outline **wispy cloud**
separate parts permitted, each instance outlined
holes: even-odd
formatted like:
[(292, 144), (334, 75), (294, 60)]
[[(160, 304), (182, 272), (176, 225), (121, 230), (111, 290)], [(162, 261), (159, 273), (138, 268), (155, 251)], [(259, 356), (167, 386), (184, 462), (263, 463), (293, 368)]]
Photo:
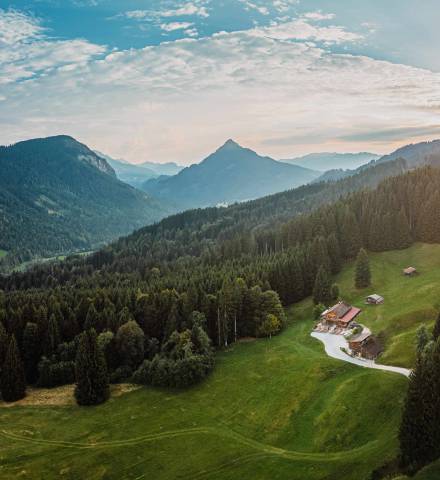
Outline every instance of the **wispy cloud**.
[(206, 18), (210, 16), (206, 5), (208, 0), (198, 0), (186, 3), (176, 8), (162, 9), (144, 9), (130, 10), (117, 14), (109, 19), (121, 18), (124, 17), (130, 19), (140, 20), (151, 19), (192, 16)]
[(159, 11), (157, 15), (164, 17), (192, 16), (207, 17), (209, 16), (208, 10), (206, 6), (199, 3), (198, 4), (194, 3), (187, 3), (178, 8)]
[(5, 10), (0, 8), (0, 45), (13, 45), (17, 43), (39, 39), (44, 35), (44, 29), (40, 24), (38, 19), (13, 9)]
[(365, 128), (361, 131), (340, 136), (339, 139), (345, 142), (358, 142), (381, 143), (384, 141), (392, 141), (399, 140), (404, 141), (405, 138), (419, 137), (422, 136), (440, 136), (440, 124), (435, 125), (417, 126), (400, 127), (378, 130), (374, 130), (372, 126), (369, 130)]
[(193, 26), (193, 23), (189, 22), (171, 22), (169, 23), (164, 23), (160, 25), (161, 29), (167, 32), (170, 32), (178, 30), (183, 30), (187, 29), (192, 26)]
[(13, 10), (0, 10), (0, 84), (4, 84), (32, 78), (38, 75), (47, 75), (58, 68), (73, 69), (79, 65), (84, 65), (93, 58), (106, 52), (106, 47), (93, 44), (83, 39), (63, 40), (58, 40), (48, 37), (46, 29), (42, 26), (40, 20), (32, 16)]
[(336, 44), (359, 41), (363, 39), (362, 35), (349, 31), (340, 26), (320, 26), (312, 24), (307, 18), (301, 18), (299, 19), (277, 23), (267, 27), (258, 27), (249, 33), (259, 36), (264, 36), (280, 40), (306, 40), (322, 42), (329, 44)]
[(261, 14), (262, 15), (269, 15), (270, 13), (269, 8), (266, 6), (257, 4), (249, 0), (239, 0), (245, 7), (247, 9), (254, 10)]
[[(437, 134), (438, 108), (440, 101), (440, 73), (373, 59), (365, 56), (334, 53), (329, 45), (359, 41), (359, 35), (337, 26), (324, 26), (312, 19), (302, 18), (266, 27), (257, 27), (246, 31), (218, 33), (210, 37), (179, 40), (145, 48), (113, 51), (80, 39), (65, 41), (50, 38), (37, 18), (14, 16), (17, 26), (0, 45), (0, 77), (5, 83), (0, 86), (1, 109), (0, 128), (3, 143), (10, 143), (24, 137), (69, 133), (101, 150), (136, 161), (144, 159), (194, 161), (211, 151), (226, 138), (233, 137), (263, 153), (283, 157), (312, 150), (319, 138), (320, 148), (335, 150), (367, 149), (372, 142), (378, 150), (386, 151), (393, 142)], [(11, 22), (10, 13), (2, 11), (0, 22)], [(19, 39), (17, 48), (11, 44), (13, 35)], [(195, 27), (190, 25), (184, 29), (189, 32)]]
[(310, 20), (317, 21), (330, 20), (335, 18), (335, 14), (329, 13), (331, 14), (326, 14), (321, 11), (317, 11), (313, 12), (308, 12), (303, 14), (302, 17), (307, 19)]

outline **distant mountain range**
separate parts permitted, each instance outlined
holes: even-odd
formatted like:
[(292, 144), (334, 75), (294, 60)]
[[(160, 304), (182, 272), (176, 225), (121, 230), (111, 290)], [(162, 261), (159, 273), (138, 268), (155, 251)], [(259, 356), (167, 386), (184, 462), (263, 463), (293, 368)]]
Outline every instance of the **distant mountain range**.
[(150, 169), (155, 172), (158, 176), (165, 175), (170, 176), (178, 174), (184, 167), (173, 162), (161, 163), (156, 163), (147, 161), (140, 164), (141, 167)]
[(381, 156), (376, 154), (365, 152), (359, 153), (313, 153), (301, 157), (290, 159), (281, 160), (281, 161), (288, 163), (323, 172), (326, 172), (330, 170), (338, 170), (355, 169), (374, 160), (378, 160)]
[(90, 249), (110, 241), (139, 227), (158, 220), (169, 213), (161, 204), (147, 195), (118, 180), (114, 170), (107, 161), (71, 137), (57, 136), (20, 142), (14, 145), (0, 148), (0, 250), (9, 251), (8, 262), (12, 264), (38, 256), (49, 256), (65, 252)]
[(145, 182), (142, 188), (153, 196), (171, 203), (179, 210), (245, 201), (253, 199), (296, 187), (310, 182), (320, 176), (319, 172), (299, 166), (280, 162), (268, 157), (264, 157), (249, 149), (242, 147), (232, 140), (228, 140), (225, 144), (198, 164), (185, 168), (176, 175), (169, 177), (162, 177)]
[(97, 155), (105, 159), (108, 163), (115, 171), (118, 178), (122, 181), (138, 188), (147, 180), (164, 175), (174, 175), (184, 168), (173, 162), (170, 162), (162, 164), (151, 162), (146, 162), (139, 164), (133, 164), (121, 159), (115, 159), (99, 151), (94, 151)]
[(388, 155), (382, 157), (377, 161), (382, 162), (391, 161), (400, 158), (405, 158), (410, 166), (417, 166), (432, 160), (435, 164), (436, 159), (430, 157), (436, 157), (440, 155), (440, 140), (429, 141), (416, 144), (411, 144), (403, 147)]

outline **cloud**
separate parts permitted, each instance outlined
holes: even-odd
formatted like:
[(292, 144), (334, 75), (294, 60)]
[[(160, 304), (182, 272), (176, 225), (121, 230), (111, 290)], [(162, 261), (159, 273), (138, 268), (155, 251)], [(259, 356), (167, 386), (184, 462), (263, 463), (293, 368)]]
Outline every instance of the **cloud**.
[(43, 36), (44, 30), (40, 25), (38, 19), (20, 12), (14, 9), (6, 10), (0, 8), (0, 46), (14, 45), (14, 44), (38, 39)]
[(301, 16), (304, 18), (315, 21), (330, 20), (335, 18), (335, 14), (325, 14), (320, 11), (315, 11), (317, 12), (311, 12), (305, 13)]
[(206, 6), (207, 0), (197, 0), (194, 2), (190, 2), (176, 8), (157, 10), (143, 9), (131, 10), (120, 13), (110, 18), (111, 19), (115, 19), (123, 17), (136, 20), (155, 19), (175, 17), (194, 16), (205, 18), (210, 17)]
[(193, 23), (189, 22), (173, 22), (169, 23), (164, 23), (160, 25), (161, 29), (167, 32), (172, 32), (172, 31), (188, 29), (189, 27), (193, 26)]
[(306, 40), (322, 42), (329, 44), (338, 44), (350, 42), (356, 42), (363, 39), (362, 35), (348, 31), (344, 28), (340, 26), (318, 26), (310, 24), (306, 18), (298, 19), (279, 23), (265, 27), (256, 27), (251, 33), (258, 36), (268, 37), (279, 40)]
[(278, 12), (283, 13), (289, 11), (291, 7), (298, 4), (300, 0), (273, 0), (273, 6)]
[(436, 125), (418, 126), (401, 127), (379, 130), (365, 130), (347, 135), (340, 136), (339, 139), (345, 142), (362, 142), (366, 141), (372, 143), (387, 141), (392, 141), (399, 140), (403, 141), (407, 138), (426, 136), (440, 136), (440, 124)]
[[(232, 137), (262, 153), (281, 158), (316, 150), (319, 139), (319, 150), (367, 150), (371, 142), (381, 151), (390, 150), (397, 141), (405, 143), (419, 137), (437, 134), (438, 113), (436, 109), (440, 103), (440, 74), (426, 70), (378, 60), (364, 56), (335, 53), (327, 45), (359, 40), (358, 35), (338, 27), (323, 27), (302, 19), (238, 32), (222, 32), (206, 38), (188, 38), (138, 49), (108, 51), (106, 47), (92, 44), (82, 40), (62, 41), (49, 38), (38, 23), (28, 31), (29, 25), (23, 27), (19, 47), (0, 48), (0, 78), (8, 80), (0, 88), (1, 105), (0, 128), (3, 143), (10, 143), (23, 138), (68, 133), (104, 152), (138, 162), (144, 160), (193, 162), (202, 158), (226, 139)], [(28, 18), (32, 26), (35, 19)]]
[(147, 10), (131, 10), (118, 15), (116, 16), (119, 17), (124, 16), (129, 19), (143, 19), (147, 18), (151, 15), (149, 11)]
[(266, 6), (262, 5), (258, 5), (248, 0), (239, 0), (248, 10), (250, 9), (255, 10), (262, 15), (269, 15), (270, 13), (269, 9)]
[(194, 3), (187, 3), (182, 6), (176, 9), (164, 10), (158, 12), (158, 15), (164, 17), (189, 16), (210, 17), (206, 6)]
[(0, 10), (0, 85), (32, 78), (37, 75), (46, 75), (60, 67), (72, 69), (79, 65), (85, 64), (93, 58), (102, 54), (106, 51), (105, 47), (93, 44), (85, 40), (80, 39), (66, 40), (59, 40), (48, 38), (46, 29), (41, 25), (40, 19), (12, 10)]

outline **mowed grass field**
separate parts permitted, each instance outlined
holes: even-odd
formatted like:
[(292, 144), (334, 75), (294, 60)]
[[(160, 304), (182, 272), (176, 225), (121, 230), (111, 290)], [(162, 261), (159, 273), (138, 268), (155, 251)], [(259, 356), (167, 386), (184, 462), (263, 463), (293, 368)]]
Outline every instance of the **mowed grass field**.
[[(289, 327), (276, 338), (235, 345), (218, 355), (216, 369), (206, 382), (192, 389), (177, 392), (143, 388), (113, 399), (104, 405), (91, 408), (71, 406), (16, 406), (0, 409), (0, 479), (181, 479), (360, 480), (368, 478), (372, 470), (397, 454), (397, 432), (408, 379), (400, 375), (361, 368), (328, 358), (319, 342), (309, 336), (313, 325), (311, 300), (307, 300), (288, 309)], [(409, 250), (370, 255), (373, 274), (373, 287), (361, 292), (352, 288), (353, 266), (348, 266), (337, 280), (344, 298), (361, 307), (366, 294), (375, 292), (385, 296), (385, 305), (365, 307), (360, 320), (384, 338), (386, 349), (381, 362), (410, 367), (414, 354), (413, 338), (417, 326), (424, 322), (432, 325), (440, 296), (440, 246), (417, 245)], [(412, 264), (420, 270), (420, 276), (410, 279), (402, 277), (401, 269)], [(434, 465), (432, 473), (425, 471), (421, 480), (440, 478)]]

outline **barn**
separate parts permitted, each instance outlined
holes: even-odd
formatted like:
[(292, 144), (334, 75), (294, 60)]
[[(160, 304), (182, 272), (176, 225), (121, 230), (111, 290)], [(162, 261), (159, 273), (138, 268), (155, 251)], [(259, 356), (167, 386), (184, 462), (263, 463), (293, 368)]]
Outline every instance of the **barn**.
[(347, 329), (351, 325), (353, 321), (359, 314), (361, 310), (346, 303), (341, 301), (337, 304), (323, 312), (321, 316), (321, 322), (330, 327), (335, 327), (343, 329)]
[(373, 360), (380, 354), (382, 350), (380, 345), (376, 338), (374, 337), (369, 329), (365, 328), (363, 331), (349, 339), (349, 345), (350, 349), (354, 354), (362, 357), (366, 359)]

